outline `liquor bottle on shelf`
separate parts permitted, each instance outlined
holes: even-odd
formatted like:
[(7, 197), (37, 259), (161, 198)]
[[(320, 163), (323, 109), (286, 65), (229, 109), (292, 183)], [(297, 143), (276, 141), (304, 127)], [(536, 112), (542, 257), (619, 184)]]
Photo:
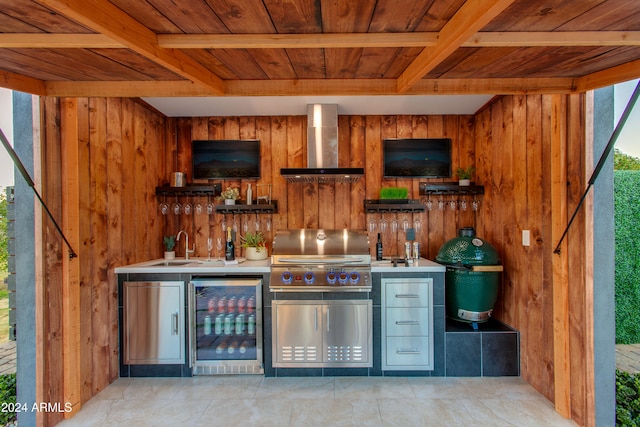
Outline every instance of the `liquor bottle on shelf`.
[(245, 296), (241, 296), (237, 301), (237, 309), (238, 313), (244, 313), (246, 309), (246, 298)]
[(252, 313), (254, 312), (256, 307), (255, 296), (252, 295), (247, 301), (246, 308), (247, 313), (251, 314)]
[(248, 184), (247, 192), (246, 193), (246, 197), (247, 205), (252, 205), (252, 191), (251, 184)]
[(235, 352), (238, 348), (238, 341), (236, 340), (234, 340), (229, 346), (227, 349), (228, 354), (234, 354)]
[(225, 249), (225, 260), (227, 261), (231, 261), (235, 260), (235, 248), (234, 243), (232, 237), (231, 227), (227, 227), (227, 239)]
[(218, 313), (224, 314), (226, 312), (227, 304), (227, 298), (223, 296), (218, 300), (217, 309)]

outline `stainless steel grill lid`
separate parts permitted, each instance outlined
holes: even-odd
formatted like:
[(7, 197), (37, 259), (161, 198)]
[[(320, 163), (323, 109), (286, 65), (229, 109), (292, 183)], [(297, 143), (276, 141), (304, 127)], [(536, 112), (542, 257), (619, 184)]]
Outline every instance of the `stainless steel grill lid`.
[(316, 259), (325, 262), (332, 259), (336, 262), (352, 262), (351, 258), (358, 258), (361, 262), (370, 263), (370, 250), (368, 234), (365, 230), (331, 229), (292, 229), (277, 231), (274, 238), (272, 251), (275, 262), (296, 262), (296, 258), (302, 262), (310, 262)]

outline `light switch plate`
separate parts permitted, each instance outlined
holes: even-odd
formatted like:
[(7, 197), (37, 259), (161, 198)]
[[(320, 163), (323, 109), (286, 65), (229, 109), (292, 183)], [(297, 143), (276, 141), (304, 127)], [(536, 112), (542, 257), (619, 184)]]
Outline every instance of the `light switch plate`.
[(525, 246), (530, 246), (530, 230), (522, 230), (522, 245)]

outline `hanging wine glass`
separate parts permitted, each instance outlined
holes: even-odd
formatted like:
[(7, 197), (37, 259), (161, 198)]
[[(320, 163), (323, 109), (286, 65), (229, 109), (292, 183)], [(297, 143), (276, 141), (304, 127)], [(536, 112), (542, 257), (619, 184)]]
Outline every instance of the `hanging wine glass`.
[(196, 215), (202, 215), (204, 211), (204, 207), (201, 202), (200, 199), (202, 198), (198, 197), (198, 201), (194, 209)]
[(169, 205), (166, 201), (166, 195), (164, 195), (163, 198), (163, 202), (159, 204), (159, 209), (162, 215), (167, 215), (169, 211)]
[(215, 208), (213, 203), (211, 202), (210, 197), (209, 195), (208, 197), (208, 202), (206, 207), (207, 213), (208, 215), (212, 215), (214, 212)]
[(270, 214), (267, 218), (266, 223), (266, 228), (269, 233), (271, 230), (271, 218)]
[(407, 217), (405, 217), (402, 222), (402, 228), (405, 233), (409, 228), (409, 221)]
[(431, 194), (429, 194), (427, 200), (426, 206), (428, 211), (431, 211), (433, 208), (433, 203), (431, 199)]
[(453, 193), (451, 196), (451, 200), (449, 202), (449, 206), (451, 210), (455, 210), (457, 206), (457, 203), (455, 199)]
[(183, 207), (183, 211), (185, 215), (191, 215), (193, 211), (193, 208), (191, 203), (190, 203), (188, 198), (187, 197), (187, 202)]
[(178, 198), (176, 195), (176, 198), (175, 202), (172, 207), (172, 210), (175, 215), (180, 215), (182, 208), (181, 204), (178, 202)]
[(368, 228), (370, 233), (374, 233), (376, 229), (376, 224), (377, 226), (375, 219), (373, 215), (370, 215), (369, 223), (368, 224)]
[(257, 233), (260, 229), (260, 222), (257, 212), (255, 215), (255, 230)]
[(472, 210), (477, 211), (479, 209), (479, 205), (480, 203), (475, 194), (472, 203)]
[(421, 228), (421, 222), (419, 218), (419, 217), (415, 218), (414, 217), (413, 226), (414, 228), (416, 233), (419, 233)]
[(442, 195), (440, 195), (438, 202), (438, 209), (440, 210), (444, 210), (444, 208), (445, 204), (444, 199)]
[(467, 209), (467, 202), (466, 197), (463, 196), (459, 202), (460, 208), (462, 211), (466, 211)]
[(222, 240), (219, 236), (217, 239), (216, 237), (216, 245), (217, 257), (220, 261), (221, 258), (220, 253), (222, 249)]
[(226, 217), (224, 214), (222, 217), (221, 226), (223, 233), (226, 233), (227, 230)]

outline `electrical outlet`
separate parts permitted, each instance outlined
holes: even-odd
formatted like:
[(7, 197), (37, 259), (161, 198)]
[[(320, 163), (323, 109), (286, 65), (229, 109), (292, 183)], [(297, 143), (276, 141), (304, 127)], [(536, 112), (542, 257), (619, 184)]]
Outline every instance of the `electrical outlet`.
[(530, 246), (530, 230), (522, 230), (522, 245), (525, 246)]

